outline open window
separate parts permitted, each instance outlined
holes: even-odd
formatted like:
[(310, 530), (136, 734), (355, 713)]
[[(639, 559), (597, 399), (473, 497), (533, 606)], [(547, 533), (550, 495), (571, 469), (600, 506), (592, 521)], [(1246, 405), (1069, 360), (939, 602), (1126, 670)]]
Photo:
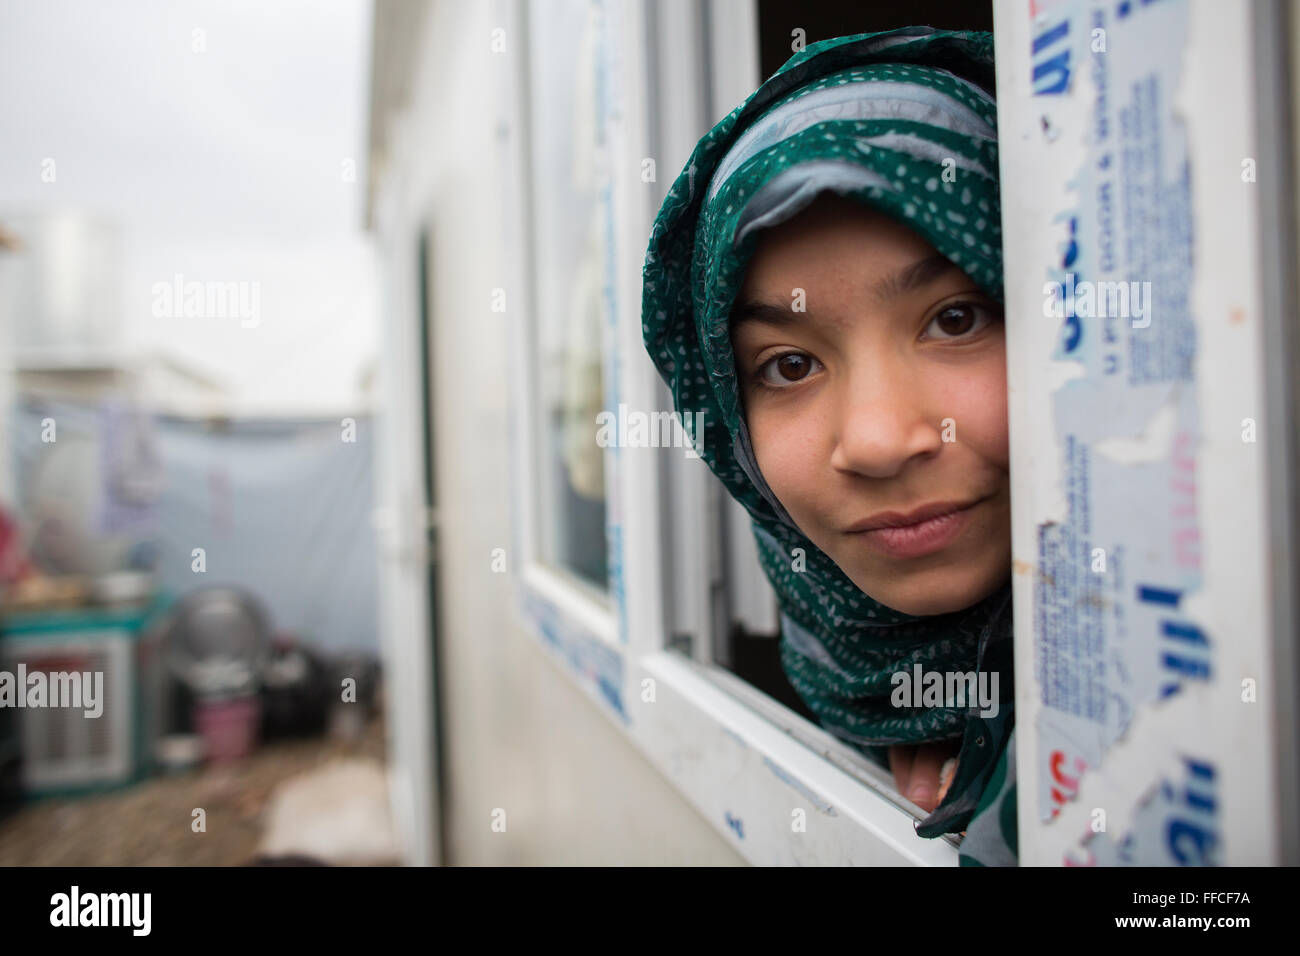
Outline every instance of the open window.
[[(854, 835), (862, 861), (882, 859), (879, 841), (905, 832), (906, 852), (882, 857), (892, 862), (952, 862), (955, 840), (924, 841), (910, 832), (912, 821), (926, 815), (897, 793), (891, 773), (824, 730), (788, 682), (779, 659), (779, 623), (775, 597), (759, 565), (750, 519), (700, 460), (688, 454), (664, 452), (659, 457), (665, 578), (664, 626), (668, 648), (694, 665), (689, 672), (740, 705), (782, 740), (802, 748), (801, 756), (816, 755), (801, 783), (810, 813), (827, 813), (822, 793), (848, 787), (857, 816)], [(904, 11), (871, 9), (855, 3), (765, 3), (715, 3), (689, 9), (656, 4), (648, 14), (648, 32), (656, 39), (650, 71), (657, 98), (647, 133), (663, 170), (654, 192), (653, 214), (699, 137), (751, 93), (799, 47), (822, 39), (923, 23), (945, 28), (991, 30), (992, 10), (966, 4), (932, 3)], [(652, 384), (657, 408), (672, 408), (672, 398), (656, 377)], [(727, 822), (744, 817), (741, 812), (725, 807), (721, 814)], [(763, 753), (759, 763), (778, 763), (774, 754)], [(706, 698), (696, 689), (702, 710)]]
[[(1107, 794), (1123, 795), (1122, 832), (1151, 836), (1173, 820), (1192, 841), (1168, 850), (1175, 862), (1188, 860), (1187, 846), (1227, 848), (1192, 862), (1296, 860), (1296, 749), (1294, 692), (1283, 690), (1252, 712), (1227, 685), (1273, 670), (1300, 680), (1295, 643), (1294, 393), (1295, 333), (1281, 322), (1293, 299), (1295, 196), (1280, 176), (1239, 197), (1198, 178), (1189, 183), (1192, 209), (1225, 228), (1196, 232), (1233, 270), (1206, 268), (1193, 319), (1223, 363), (1184, 383), (1230, 417), (1256, 419), (1270, 436), (1261, 456), (1247, 461), (1215, 437), (1222, 459), (1199, 458), (1221, 511), (1195, 513), (1215, 541), (1195, 621), (1143, 616), (1141, 667), (1156, 667), (1172, 653), (1160, 643), (1206, 634), (1208, 648), (1234, 640), (1249, 672), (1238, 675), (1220, 654), (1211, 680), (1179, 681), (1180, 707), (1133, 729), (1139, 744), (1088, 765), (1093, 784), (1066, 768), (1043, 727), (1068, 738), (1069, 723), (1052, 722), (1033, 664), (1051, 638), (1038, 610), (1061, 598), (1062, 579), (1041, 575), (1040, 531), (1059, 522), (1058, 464), (1038, 450), (1055, 447), (1058, 427), (1040, 416), (1058, 382), (1044, 377), (1056, 328), (1043, 329), (1042, 272), (1056, 267), (1058, 211), (1061, 130), (1083, 140), (1103, 64), (1140, 85), (1150, 50), (1160, 45), (1187, 70), (1184, 81), (1235, 117), (1231, 149), (1204, 123), (1187, 142), (1196, 170), (1237, 168), (1245, 155), (1290, 170), (1292, 81), (1277, 46), (1293, 25), (1270, 3), (1256, 10), (1202, 2), (1096, 4), (916, 3), (896, 12), (857, 3), (730, 0), (572, 3), (506, 4), (506, 37), (528, 48), (503, 100), (512, 127), (505, 182), (513, 263), (515, 345), (516, 546), (525, 616), (587, 691), (709, 820), (753, 862), (952, 865), (956, 840), (921, 840), (912, 830), (919, 811), (896, 793), (890, 773), (820, 728), (791, 690), (778, 662), (776, 601), (757, 563), (748, 519), (701, 462), (677, 449), (601, 447), (570, 439), (594, 433), (600, 412), (673, 408), (640, 342), (641, 270), (653, 216), (700, 136), (790, 56), (793, 43), (922, 23), (944, 28), (993, 30), (996, 10), (1005, 251), (1012, 408), (1016, 647), (1018, 670), (1017, 758), (1021, 862), (1079, 860), (1080, 831), (1051, 824), (1061, 807), (1073, 826)], [(1188, 779), (1164, 777), (1183, 804), (1154, 807), (1124, 779), (1151, 754)], [(1206, 724), (1202, 759), (1183, 760), (1171, 713)], [(1117, 607), (1168, 600), (1172, 588), (1139, 591), (1126, 581), (1112, 595)], [(1251, 608), (1250, 637), (1227, 635), (1223, 607)], [(1137, 18), (1168, 15), (1181, 23), (1176, 46)], [(1117, 42), (1108, 61), (1092, 61), (1097, 17)], [(1075, 76), (1067, 98), (1042, 99), (1066, 61)], [(1213, 312), (1262, 318), (1235, 337)], [(1138, 548), (1141, 524), (1135, 519), (1116, 541)], [(1263, 745), (1233, 750), (1229, 726)], [(1249, 580), (1227, 578), (1235, 559), (1255, 569)], [(1209, 764), (1216, 784), (1209, 796), (1194, 787)], [(1142, 456), (1141, 442), (1131, 435), (1116, 454)], [(1231, 508), (1234, 474), (1251, 490)], [(1211, 673), (1192, 661), (1181, 677)], [(1258, 244), (1226, 249), (1230, 235)]]
[[(759, 566), (749, 520), (699, 459), (676, 448), (602, 447), (593, 440), (600, 414), (626, 409), (669, 412), (673, 403), (643, 349), (640, 330), (641, 272), (651, 223), (669, 185), (702, 134), (750, 93), (803, 42), (906, 25), (896, 14), (877, 14), (851, 3), (664, 2), (633, 4), (570, 2), (508, 5), (504, 37), (527, 48), (503, 98), (505, 123), (522, 134), (509, 139), (506, 207), (519, 211), (506, 226), (515, 265), (509, 311), (518, 324), (511, 405), (514, 425), (516, 538), (524, 616), (585, 688), (717, 827), (754, 860), (954, 863), (954, 840), (920, 840), (912, 831), (915, 809), (894, 792), (892, 776), (821, 729), (787, 682), (779, 662), (776, 599)], [(988, 29), (988, 11), (964, 12), (959, 4), (934, 4), (922, 11), (937, 25)], [(791, 814), (796, 810), (818, 820), (792, 839)]]

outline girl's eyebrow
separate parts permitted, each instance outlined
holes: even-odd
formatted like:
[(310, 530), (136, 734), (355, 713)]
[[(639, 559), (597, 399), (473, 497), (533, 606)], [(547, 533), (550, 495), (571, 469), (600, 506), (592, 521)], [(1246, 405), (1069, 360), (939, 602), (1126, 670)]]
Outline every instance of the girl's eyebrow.
[(734, 307), (731, 313), (730, 325), (733, 329), (746, 322), (756, 322), (776, 326), (785, 326), (795, 324), (799, 321), (798, 315), (788, 307), (767, 302), (747, 299)]
[(942, 254), (936, 254), (883, 277), (871, 286), (868, 294), (878, 301), (885, 301), (892, 298), (897, 298), (925, 287), (954, 270), (962, 273), (962, 269)]
[[(921, 289), (953, 271), (962, 272), (961, 268), (940, 253), (917, 261), (877, 280), (868, 290), (867, 294), (877, 301), (886, 301)], [(789, 306), (758, 299), (744, 299), (736, 304), (731, 311), (730, 324), (733, 329), (744, 322), (758, 322), (775, 326), (786, 326), (800, 322), (800, 313), (793, 312)]]

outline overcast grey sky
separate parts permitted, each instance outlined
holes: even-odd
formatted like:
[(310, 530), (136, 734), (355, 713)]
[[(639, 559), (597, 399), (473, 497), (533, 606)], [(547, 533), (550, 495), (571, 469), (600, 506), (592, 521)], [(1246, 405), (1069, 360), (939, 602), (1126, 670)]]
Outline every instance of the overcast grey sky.
[[(362, 228), (371, 18), (370, 0), (38, 0), (0, 1), (0, 215), (68, 207), (110, 216), (121, 227), (123, 335), (130, 348), (162, 349), (223, 380), (237, 393), (241, 408), (300, 410), (349, 404), (361, 366), (375, 352), (375, 258)], [(244, 280), (261, 283), (263, 320), (256, 330), (225, 320), (159, 319), (150, 312), (152, 285), (178, 273), (196, 280)], [(55, 182), (44, 182), (41, 169), (54, 160)]]
[[(370, 4), (361, 0), (221, 0), (120, 0), (1, 0), (0, 13), (0, 203), (8, 205), (59, 200), (90, 203), (157, 232), (209, 233), (217, 230), (292, 235), (339, 231), (359, 227), (363, 192), (365, 120), (369, 60)], [(45, 158), (56, 160), (57, 182), (44, 184), (39, 175)], [(339, 170), (346, 159), (357, 161), (357, 182), (345, 183)], [(193, 50), (197, 29), (207, 52)]]

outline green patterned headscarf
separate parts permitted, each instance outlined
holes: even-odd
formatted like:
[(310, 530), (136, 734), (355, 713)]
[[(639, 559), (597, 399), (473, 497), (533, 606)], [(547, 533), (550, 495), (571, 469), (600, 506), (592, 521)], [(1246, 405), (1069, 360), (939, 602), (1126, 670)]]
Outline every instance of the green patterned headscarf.
[[(828, 189), (869, 205), (908, 225), (967, 273), (996, 301), (1003, 302), (998, 171), (991, 34), (912, 28), (820, 41), (798, 53), (700, 141), (656, 217), (645, 264), (642, 320), (645, 345), (673, 394), (678, 413), (691, 412), (704, 429), (694, 439), (705, 461), (753, 519), (761, 563), (781, 602), (781, 663), (793, 687), (830, 733), (880, 759), (882, 745), (964, 738), (957, 772), (945, 800), (918, 832), (930, 837), (965, 826), (1010, 732), (1013, 698), (1010, 651), (1010, 584), (963, 612), (919, 617), (889, 609), (863, 592), (799, 530), (759, 472), (745, 422), (730, 343), (729, 316), (761, 230), (789, 219)], [(998, 671), (1002, 700), (997, 718), (983, 719), (975, 707), (892, 707), (892, 675), (920, 664), (924, 671)]]

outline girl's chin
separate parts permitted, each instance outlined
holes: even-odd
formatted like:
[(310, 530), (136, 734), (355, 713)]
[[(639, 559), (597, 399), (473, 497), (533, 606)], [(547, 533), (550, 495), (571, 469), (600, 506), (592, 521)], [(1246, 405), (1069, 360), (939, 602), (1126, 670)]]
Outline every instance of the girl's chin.
[(977, 580), (953, 582), (951, 569), (944, 569), (937, 572), (944, 580), (940, 583), (928, 583), (923, 579), (935, 573), (918, 576), (918, 580), (901, 587), (897, 579), (883, 584), (878, 577), (855, 576), (852, 581), (868, 596), (889, 608), (902, 613), (915, 616), (932, 616), (955, 612), (971, 607), (999, 589), (1003, 582), (991, 587)]

